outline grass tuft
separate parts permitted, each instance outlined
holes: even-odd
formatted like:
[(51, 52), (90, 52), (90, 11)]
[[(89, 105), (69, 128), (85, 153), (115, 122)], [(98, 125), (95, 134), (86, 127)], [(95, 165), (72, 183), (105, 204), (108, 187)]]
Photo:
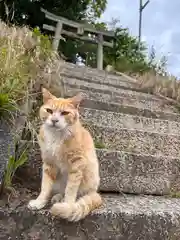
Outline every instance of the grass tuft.
[(41, 34), (37, 28), (31, 31), (26, 27), (20, 28), (13, 26), (8, 26), (4, 23), (0, 21), (0, 95), (5, 95), (0, 98), (6, 98), (5, 102), (8, 99), (10, 107), (15, 104), (20, 105), (24, 103), (27, 99), (31, 97), (32, 92), (34, 85), (39, 81), (38, 76), (43, 72), (45, 67), (51, 64), (58, 56), (51, 50), (51, 43), (47, 36)]
[[(53, 73), (59, 71), (59, 66), (61, 62), (56, 52), (52, 51), (52, 45), (47, 35), (42, 35), (37, 28), (32, 30), (32, 31), (25, 26), (21, 28), (13, 25), (9, 26), (0, 21), (0, 121), (9, 121), (13, 124), (17, 124), (16, 121), (14, 113), (21, 113), (22, 118), (25, 119), (25, 123), (19, 123), (19, 117), (18, 122), (21, 126), (16, 128), (13, 132), (15, 138), (18, 137), (14, 143), (15, 148), (23, 136), (24, 140), (30, 136), (31, 140), (35, 139), (38, 127), (36, 123), (35, 116), (37, 116), (37, 111), (40, 95), (41, 85), (45, 86), (50, 85), (51, 80), (54, 76)], [(10, 155), (5, 174), (5, 183), (4, 181), (5, 188), (9, 188), (12, 184), (12, 179), (17, 169), (27, 162), (26, 149), (19, 157)]]
[(95, 139), (94, 141), (95, 147), (95, 148), (100, 149), (105, 149), (106, 147), (104, 143)]
[(154, 72), (152, 70), (141, 75), (137, 74), (136, 73), (135, 77), (139, 83), (140, 88), (149, 93), (157, 95), (160, 95), (164, 97), (172, 103), (180, 103), (180, 83), (177, 79), (177, 78), (171, 75), (165, 74), (164, 76)]

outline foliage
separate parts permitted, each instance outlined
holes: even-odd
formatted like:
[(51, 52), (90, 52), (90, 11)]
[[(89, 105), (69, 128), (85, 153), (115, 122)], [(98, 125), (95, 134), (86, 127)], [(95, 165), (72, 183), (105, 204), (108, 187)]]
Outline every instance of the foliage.
[[(77, 52), (81, 54), (86, 56), (86, 61), (87, 65), (89, 65), (93, 67), (96, 67), (96, 56), (97, 48), (96, 44), (86, 43), (88, 42), (78, 40), (74, 40), (67, 38), (66, 42), (62, 41), (60, 41), (59, 51), (63, 53), (66, 56), (72, 59), (75, 55)], [(91, 24), (97, 29), (102, 30), (107, 30), (107, 25), (103, 22), (95, 22)]]
[[(120, 20), (114, 18), (108, 23), (98, 21), (101, 15), (106, 10), (107, 0), (100, 0), (96, 1), (92, 0), (70, 1), (46, 0), (33, 1), (25, 0), (2, 0), (0, 3), (0, 15), (4, 20), (22, 25), (25, 24), (32, 27), (39, 26), (40, 30), (47, 34), (42, 35), (38, 28), (35, 28), (33, 32), (33, 38), (38, 39), (40, 43), (39, 48), (45, 59), (51, 51), (51, 43), (49, 39), (50, 33), (42, 30), (42, 24), (46, 22), (44, 15), (39, 9), (42, 7), (55, 14), (77, 21), (83, 21), (87, 23), (91, 23), (96, 29), (111, 30), (115, 32), (115, 36), (113, 48), (104, 47), (104, 68), (108, 65), (113, 65), (114, 69), (118, 71), (127, 72), (130, 74), (135, 73), (144, 74), (145, 72), (152, 71), (162, 75), (166, 74), (166, 69), (167, 59), (163, 56), (158, 62), (154, 47), (152, 49), (149, 58), (147, 56), (147, 45), (141, 41), (140, 46), (137, 38), (130, 35), (127, 28), (123, 28), (120, 24)], [(97, 58), (97, 45), (73, 39), (66, 37), (66, 41), (60, 41), (59, 51), (63, 53), (68, 58), (73, 58), (77, 52), (85, 56), (87, 65), (94, 67), (96, 67)], [(6, 54), (3, 51), (2, 49), (2, 54)], [(24, 70), (18, 67), (18, 69)]]
[(28, 90), (28, 86), (32, 85), (45, 62), (51, 59), (51, 44), (47, 36), (43, 36), (36, 28), (33, 33), (29, 31), (26, 27), (21, 28), (17, 28), (13, 26), (9, 27), (0, 21), (0, 33), (1, 31), (0, 40), (0, 116), (5, 117), (6, 113), (16, 109), (18, 103), (22, 103), (26, 99), (29, 94)]
[[(145, 43), (140, 43), (140, 47), (137, 39), (129, 34), (128, 29), (120, 27), (116, 27), (115, 24), (119, 22), (114, 20), (114, 21), (111, 25), (112, 29), (109, 29), (107, 24), (103, 22), (96, 22), (93, 24), (97, 29), (102, 30), (114, 30), (115, 36), (113, 48), (104, 47), (104, 67), (107, 65), (113, 65), (116, 70), (126, 72), (141, 72), (149, 71), (150, 67), (149, 63), (146, 58), (146, 48)], [(76, 49), (78, 52), (82, 52), (86, 54), (87, 58), (87, 65), (94, 67), (96, 67), (97, 57), (96, 52), (97, 54), (97, 45), (84, 42), (81, 42)]]
[(64, 0), (60, 1), (56, 0), (38, 0), (40, 1), (32, 0), (33, 1), (25, 0), (2, 0), (0, 3), (0, 16), (4, 21), (8, 21), (22, 25), (28, 25), (34, 28), (37, 26), (42, 27), (44, 20), (44, 14), (40, 10), (41, 7), (53, 13), (67, 18), (73, 20), (80, 20), (89, 18), (90, 19), (100, 17), (101, 14), (105, 9), (108, 0), (96, 0), (98, 1), (90, 0), (72, 1), (68, 0)]
[(95, 0), (90, 0), (88, 5), (88, 9), (86, 17), (91, 23), (94, 23), (94, 20), (101, 17), (101, 14), (105, 11), (107, 3), (107, 0), (99, 0), (93, 1)]
[[(164, 57), (157, 62), (154, 49), (153, 48), (149, 59), (147, 59), (147, 49), (144, 43), (139, 44), (137, 39), (129, 34), (128, 30), (120, 26), (120, 20), (112, 18), (111, 22), (107, 23), (97, 21), (106, 8), (107, 0), (84, 0), (78, 1), (38, 0), (40, 1), (32, 0), (33, 1), (25, 0), (2, 0), (0, 3), (0, 15), (3, 20), (21, 25), (28, 25), (33, 28), (37, 26), (44, 32), (48, 34), (43, 36), (36, 27), (33, 34), (41, 39), (41, 52), (44, 52), (48, 54), (47, 47), (49, 50), (51, 44), (48, 40), (51, 33), (47, 32), (42, 29), (42, 24), (46, 22), (44, 14), (40, 10), (41, 7), (55, 14), (77, 21), (84, 21), (93, 24), (97, 29), (112, 30), (115, 32), (115, 39), (113, 48), (104, 48), (104, 66), (109, 64), (113, 65), (116, 70), (132, 73), (133, 72), (138, 72), (143, 73), (153, 69), (161, 74), (166, 71), (166, 64), (167, 60)], [(71, 58), (78, 52), (82, 53), (86, 55), (87, 64), (93, 67), (96, 67), (96, 58), (97, 46), (86, 42), (82, 42), (78, 40), (73, 40), (67, 37), (66, 38), (66, 42), (60, 41), (59, 51), (61, 51), (66, 57)]]
[(148, 61), (149, 66), (151, 66), (151, 70), (152, 69), (156, 72), (161, 75), (166, 75), (167, 63), (167, 57), (163, 56), (158, 60), (156, 59), (158, 59), (156, 55), (156, 51), (153, 45), (151, 48), (149, 59), (149, 63)]
[[(178, 190), (177, 192), (173, 191), (170, 193), (170, 197), (175, 198), (180, 198), (180, 192)], [(168, 197), (169, 197), (169, 196), (168, 195)]]
[(146, 48), (145, 44), (141, 43), (139, 46), (138, 40), (134, 37), (132, 36), (128, 33), (128, 29), (117, 27), (115, 30), (115, 39), (113, 48), (106, 48), (105, 53), (105, 63), (106, 65), (110, 64), (115, 66), (116, 69), (120, 71), (124, 71), (128, 72), (133, 71), (133, 72), (137, 70), (142, 71), (147, 70), (148, 66), (145, 60), (146, 56), (145, 52)]
[[(2, 0), (0, 3), (0, 17), (6, 22), (14, 23), (20, 25), (27, 25), (33, 28), (39, 27), (42, 33), (46, 33), (50, 36), (51, 33), (47, 31), (42, 29), (43, 23), (48, 22), (44, 15), (40, 10), (41, 7), (57, 15), (59, 15), (72, 20), (79, 21), (83, 21), (91, 23), (96, 19), (99, 18), (104, 11), (107, 4), (107, 0), (98, 0), (96, 1), (92, 0), (70, 1), (64, 0), (60, 1), (56, 0), (41, 0), (37, 1), (33, 0), (32, 1), (28, 0)], [(60, 41), (59, 49), (66, 57), (71, 58), (77, 53), (77, 50), (81, 44), (79, 41), (66, 38), (67, 42)]]
[(10, 156), (9, 159), (5, 174), (4, 181), (4, 188), (7, 189), (11, 188), (12, 182), (12, 178), (13, 180), (14, 175), (18, 168), (25, 164), (25, 163), (27, 160), (27, 156), (26, 152), (27, 148), (25, 148), (18, 158), (15, 156)]
[(32, 36), (33, 37), (36, 39), (38, 39), (39, 45), (39, 51), (41, 55), (41, 57), (45, 58), (45, 59), (49, 57), (50, 54), (51, 56), (52, 49), (52, 45), (48, 35), (46, 34), (42, 34), (40, 30), (37, 27), (33, 29)]
[(92, 24), (95, 28), (99, 30), (103, 30), (108, 31), (108, 27), (107, 27), (106, 23), (102, 22), (96, 22)]
[[(110, 30), (115, 32), (115, 35), (113, 48), (104, 47), (104, 66), (113, 65), (114, 69), (118, 71), (125, 72), (130, 73), (128, 74), (137, 73), (142, 74), (146, 72), (152, 71), (156, 72), (161, 75), (166, 75), (167, 59), (164, 55), (158, 61), (157, 59), (156, 52), (154, 47), (152, 47), (149, 58), (148, 59), (147, 52), (147, 46), (145, 42), (139, 42), (137, 38), (133, 36), (131, 36), (127, 28), (123, 28), (120, 24), (120, 20), (113, 18), (109, 23), (99, 22), (95, 22), (94, 25), (97, 29), (104, 30)], [(95, 66), (96, 60), (96, 47), (89, 44), (87, 48), (90, 49), (87, 56), (91, 56), (91, 61), (87, 61), (91, 66)]]
[[(13, 124), (14, 116), (13, 112), (21, 110), (26, 114), (27, 120), (24, 127), (32, 133), (36, 130), (30, 121), (31, 117), (31, 113), (28, 112), (29, 102), (31, 102), (34, 108), (36, 96), (39, 96), (39, 87), (33, 87), (40, 85), (44, 77), (45, 69), (49, 69), (53, 71), (55, 63), (60, 61), (57, 54), (52, 51), (50, 40), (47, 35), (42, 35), (38, 29), (34, 29), (32, 33), (27, 27), (21, 27), (9, 26), (0, 21), (0, 120), (10, 120)], [(27, 159), (26, 152), (26, 148), (19, 154), (16, 150), (14, 156), (10, 156), (9, 159), (5, 175), (5, 187), (7, 188), (11, 187), (13, 177), (17, 169), (25, 163)], [(14, 130), (11, 134), (17, 135)], [(21, 137), (20, 132), (17, 136)], [(25, 135), (23, 132), (23, 138)]]
[(11, 119), (11, 114), (16, 108), (16, 103), (11, 99), (10, 99), (8, 94), (6, 93), (0, 93), (0, 120), (4, 119), (7, 115), (9, 117), (6, 119)]
[[(148, 59), (147, 52), (147, 45), (143, 42), (139, 43), (137, 38), (130, 35), (128, 29), (120, 26), (120, 20), (112, 18), (111, 22), (108, 23), (96, 21), (92, 22), (92, 24), (96, 29), (108, 31), (107, 30), (115, 31), (115, 35), (113, 48), (104, 47), (104, 68), (108, 65), (113, 65), (114, 69), (122, 72), (126, 72), (130, 74), (135, 73), (143, 74), (150, 71), (158, 72), (158, 74), (165, 74), (166, 71), (167, 59), (163, 56), (158, 62), (155, 50), (153, 46), (149, 57)], [(96, 68), (97, 56), (97, 45), (84, 42), (76, 42), (76, 47), (74, 52), (79, 52), (85, 53), (86, 57), (86, 64)], [(68, 44), (65, 46), (67, 47), (70, 45)]]
[(95, 147), (95, 148), (100, 149), (105, 149), (106, 147), (103, 142), (99, 141), (95, 139), (94, 141)]

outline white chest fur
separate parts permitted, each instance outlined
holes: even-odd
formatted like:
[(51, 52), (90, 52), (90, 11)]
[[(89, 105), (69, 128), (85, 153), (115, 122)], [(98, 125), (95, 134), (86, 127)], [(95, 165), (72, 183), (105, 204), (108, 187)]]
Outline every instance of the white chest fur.
[(61, 147), (64, 141), (64, 137), (63, 134), (55, 129), (48, 129), (44, 127), (44, 137), (43, 141), (39, 140), (39, 142), (42, 154), (43, 160), (44, 161), (50, 164), (54, 164), (56, 165), (61, 162)]
[(49, 133), (45, 132), (44, 141), (42, 144), (42, 149), (46, 154), (51, 156), (54, 157), (57, 155), (57, 150), (59, 149), (62, 142), (63, 141), (58, 138), (58, 140), (56, 134), (52, 133), (53, 134), (47, 134)]

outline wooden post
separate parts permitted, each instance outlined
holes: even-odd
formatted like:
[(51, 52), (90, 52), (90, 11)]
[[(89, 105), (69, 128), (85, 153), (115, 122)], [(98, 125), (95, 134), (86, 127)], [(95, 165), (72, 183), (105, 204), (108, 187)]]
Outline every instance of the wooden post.
[(100, 32), (100, 34), (98, 34), (98, 39), (97, 54), (97, 69), (102, 70), (103, 70), (103, 36)]
[(60, 37), (61, 36), (62, 24), (60, 21), (58, 21), (56, 27), (55, 34), (52, 45), (53, 46), (53, 50), (57, 51), (58, 50)]

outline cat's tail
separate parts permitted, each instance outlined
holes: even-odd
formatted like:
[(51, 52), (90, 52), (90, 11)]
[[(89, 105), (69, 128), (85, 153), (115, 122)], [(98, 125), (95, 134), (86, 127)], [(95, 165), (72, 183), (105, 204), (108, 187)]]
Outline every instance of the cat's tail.
[(55, 203), (52, 207), (50, 211), (52, 214), (52, 215), (60, 217), (72, 222), (76, 222), (86, 217), (89, 213), (102, 205), (102, 199), (100, 195), (96, 192), (92, 192), (94, 193), (90, 193), (80, 198), (77, 202), (69, 204), (70, 203), (61, 202), (63, 203)]

